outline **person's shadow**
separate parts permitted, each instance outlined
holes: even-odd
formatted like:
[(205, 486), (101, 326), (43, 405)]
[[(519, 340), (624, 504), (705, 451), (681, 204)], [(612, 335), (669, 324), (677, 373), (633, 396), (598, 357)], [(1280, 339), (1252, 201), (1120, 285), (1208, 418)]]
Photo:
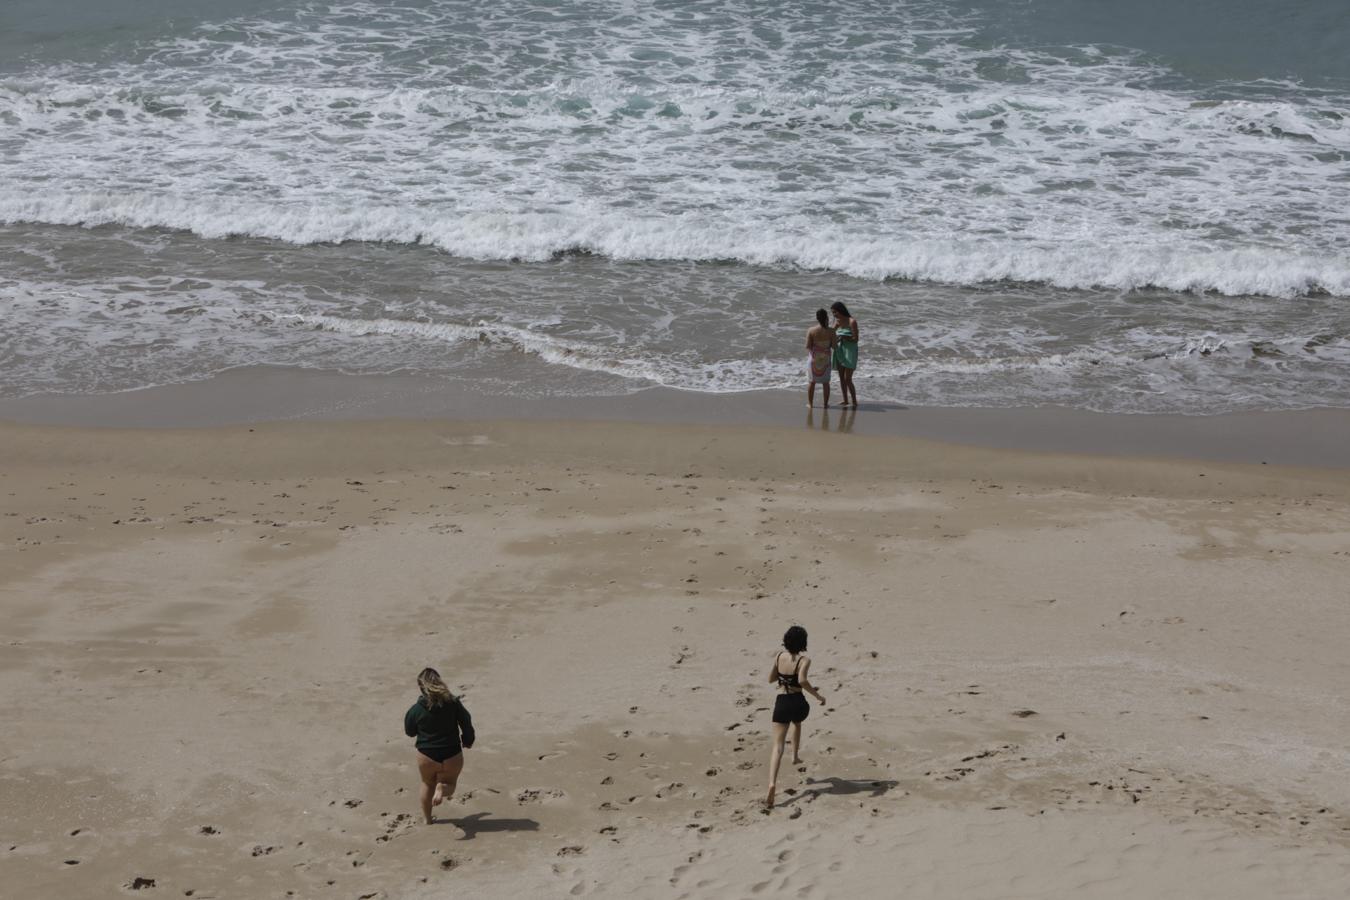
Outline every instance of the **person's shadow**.
[(823, 795), (842, 796), (865, 794), (872, 798), (880, 797), (897, 787), (899, 782), (892, 779), (881, 780), (869, 779), (846, 779), (834, 777), (820, 779), (812, 778), (807, 779), (807, 787), (783, 803), (786, 805), (806, 799), (812, 800)]
[(481, 833), (520, 831), (537, 831), (541, 825), (535, 820), (527, 818), (490, 818), (490, 813), (480, 812), (459, 818), (452, 818), (445, 820), (461, 828), (464, 833), (463, 840), (471, 840)]

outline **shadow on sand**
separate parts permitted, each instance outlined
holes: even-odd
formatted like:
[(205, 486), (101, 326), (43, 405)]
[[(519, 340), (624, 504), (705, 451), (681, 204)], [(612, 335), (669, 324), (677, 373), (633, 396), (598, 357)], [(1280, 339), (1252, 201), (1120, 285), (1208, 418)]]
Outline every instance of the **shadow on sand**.
[(880, 797), (898, 786), (899, 782), (895, 780), (848, 779), (834, 777), (822, 778), (824, 779), (808, 778), (806, 784), (808, 786), (782, 804), (786, 806), (804, 799), (811, 800), (824, 795), (837, 796), (844, 796), (864, 794), (873, 798)]
[(521, 831), (537, 831), (540, 826), (536, 820), (525, 818), (490, 818), (491, 813), (482, 812), (463, 817), (443, 820), (455, 825), (464, 831), (464, 840), (471, 840), (481, 833)]

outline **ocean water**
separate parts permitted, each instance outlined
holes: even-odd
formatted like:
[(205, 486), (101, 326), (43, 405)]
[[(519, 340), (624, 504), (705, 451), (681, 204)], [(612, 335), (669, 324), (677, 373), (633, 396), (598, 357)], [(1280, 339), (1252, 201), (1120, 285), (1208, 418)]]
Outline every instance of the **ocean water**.
[(110, 392), (201, 378), (235, 366), (274, 364), (369, 372), (417, 371), (489, 392), (541, 395), (629, 393), (658, 385), (713, 393), (800, 386), (804, 381), (803, 335), (817, 307), (843, 299), (864, 329), (858, 381), (862, 398), (925, 405), (1062, 405), (1118, 412), (1210, 413), (1350, 404), (1350, 8), (1343, 0), (1136, 0), (669, 2), (157, 0), (6, 0), (0, 21), (0, 395)]

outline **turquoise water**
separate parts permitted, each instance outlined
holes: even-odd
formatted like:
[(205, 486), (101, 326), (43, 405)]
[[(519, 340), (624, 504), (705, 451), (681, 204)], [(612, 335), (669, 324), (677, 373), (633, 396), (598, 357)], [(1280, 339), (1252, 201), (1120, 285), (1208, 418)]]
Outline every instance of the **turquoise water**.
[(415, 368), (503, 392), (622, 393), (657, 385), (718, 392), (792, 386), (801, 381), (800, 336), (817, 306), (844, 297), (866, 327), (860, 386), (874, 398), (940, 405), (1059, 404), (1117, 411), (1202, 413), (1350, 403), (1350, 29), (1344, 4), (1027, 2), (1023, 3), (459, 3), (90, 2), (17, 0), (0, 9), (0, 370), (3, 393), (120, 391), (262, 362), (380, 372)]

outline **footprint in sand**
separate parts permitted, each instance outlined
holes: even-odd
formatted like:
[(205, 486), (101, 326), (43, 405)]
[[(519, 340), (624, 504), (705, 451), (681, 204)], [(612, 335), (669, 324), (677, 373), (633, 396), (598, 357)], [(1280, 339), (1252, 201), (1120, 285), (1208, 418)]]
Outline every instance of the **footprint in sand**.
[(518, 791), (513, 798), (520, 804), (543, 802), (550, 800), (560, 799), (566, 796), (563, 791), (555, 789), (525, 789)]
[(409, 830), (412, 824), (412, 818), (411, 814), (405, 813), (400, 813), (385, 821), (385, 833), (376, 838), (376, 842), (381, 843), (387, 842), (391, 840), (396, 832)]

